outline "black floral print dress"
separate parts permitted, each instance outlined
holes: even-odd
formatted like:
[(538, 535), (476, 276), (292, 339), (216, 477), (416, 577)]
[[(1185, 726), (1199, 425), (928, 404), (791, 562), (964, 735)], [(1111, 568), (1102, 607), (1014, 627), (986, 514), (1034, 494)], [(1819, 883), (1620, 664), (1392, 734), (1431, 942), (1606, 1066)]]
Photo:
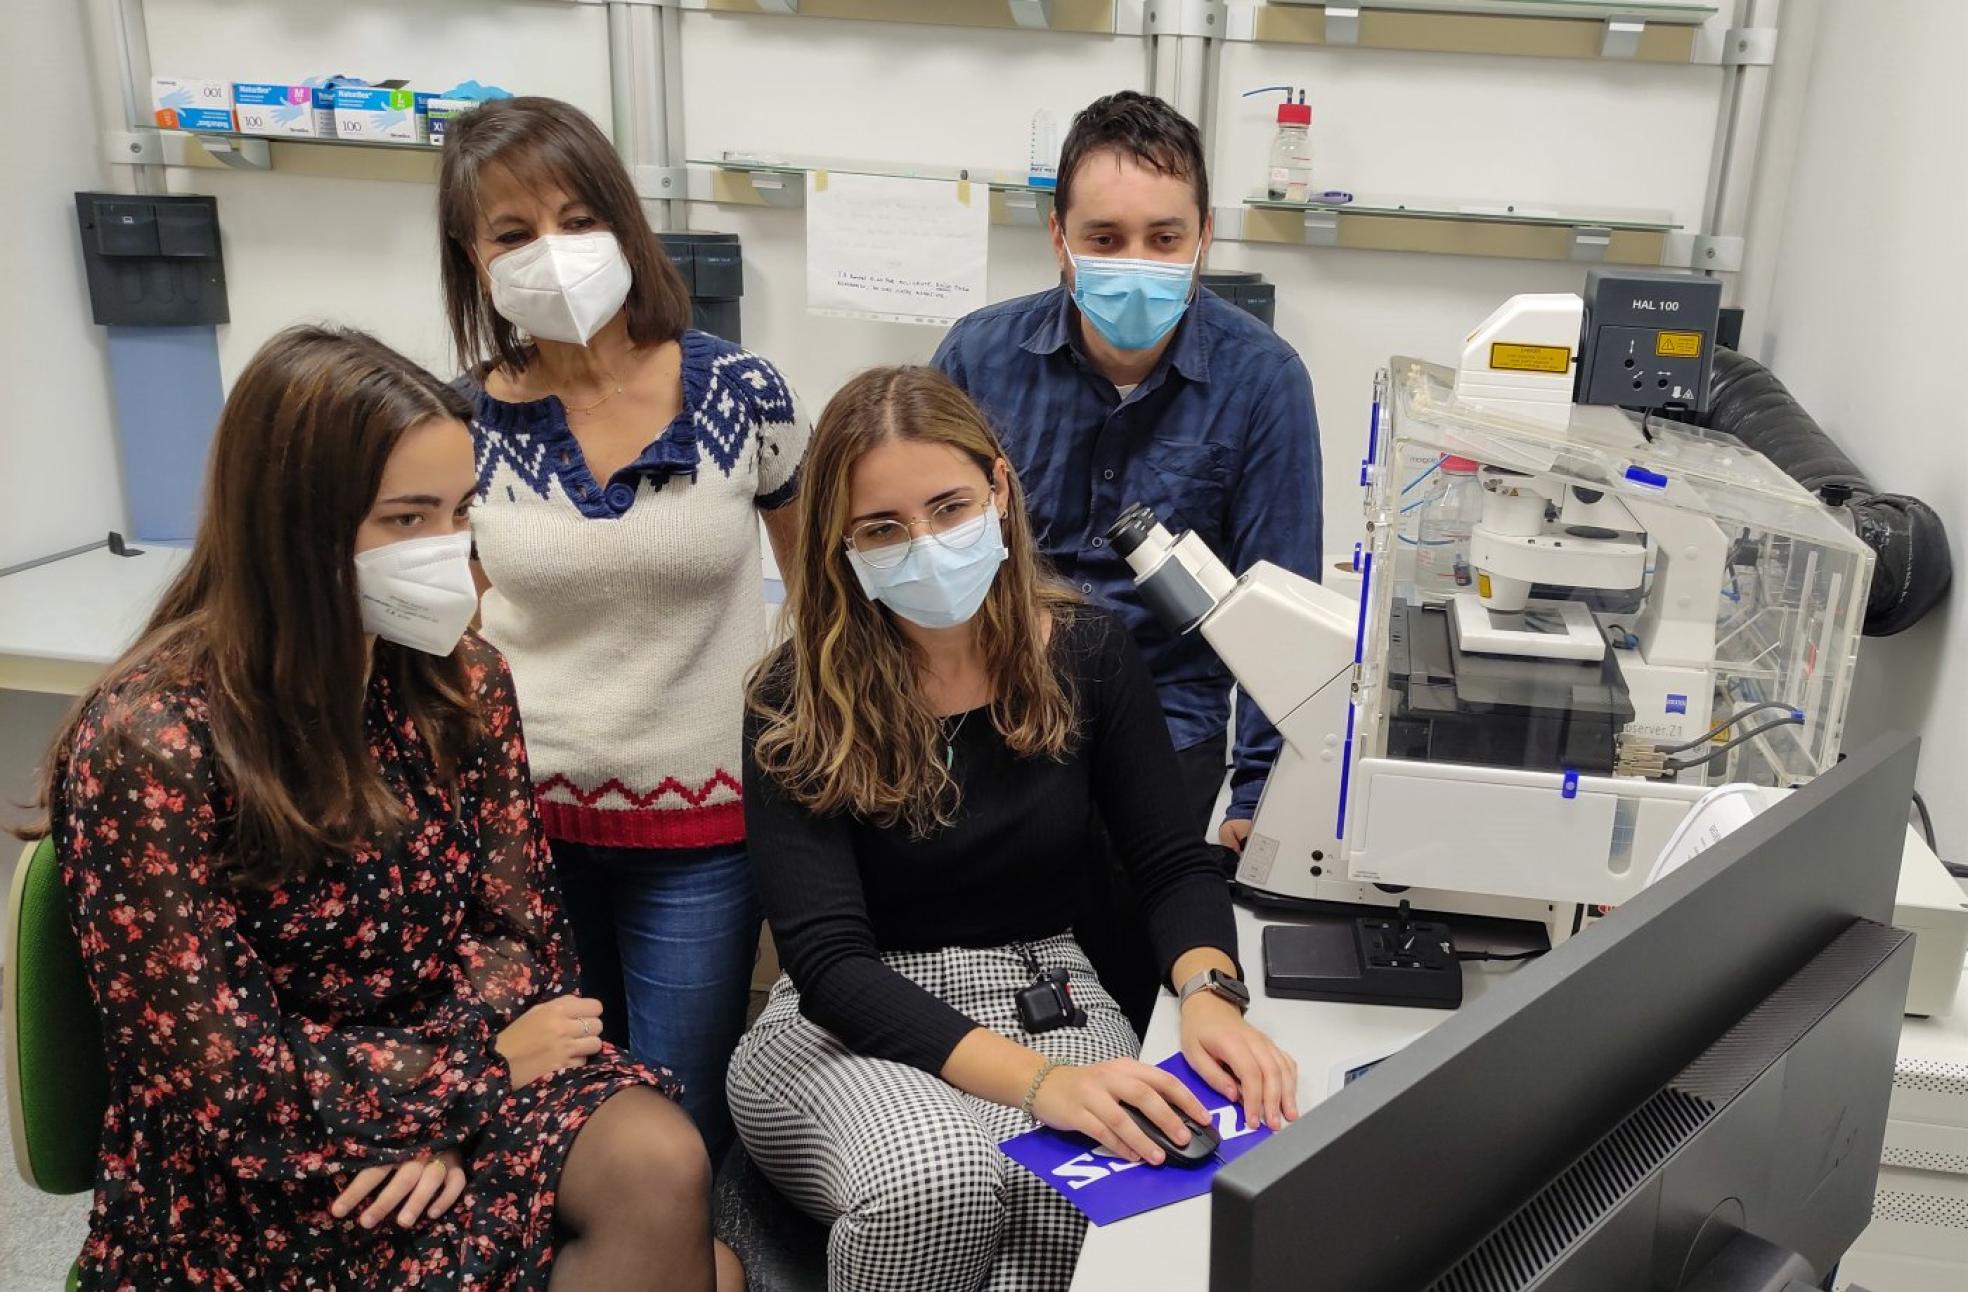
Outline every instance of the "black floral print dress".
[[(534, 805), (512, 683), (503, 658), (473, 635), (461, 646), (486, 729), (482, 746), (460, 771), (455, 798), (438, 783), (430, 748), (394, 703), (384, 647), (366, 701), (367, 738), (383, 777), (411, 814), (401, 838), (272, 889), (237, 887), (223, 871), (231, 810), (198, 679), (126, 678), (91, 705), (64, 760), (53, 816), (62, 872), (101, 1020), (112, 1085), (81, 1281), (89, 1289), (438, 1288), (545, 1289), (554, 1256), (555, 1187), (576, 1131), (606, 1098), (634, 1083), (680, 1093), (670, 1072), (639, 1067), (612, 1051), (516, 1090), (493, 1044), (498, 1031), (535, 1002), (576, 989), (576, 970)], [(470, 1183), (450, 1211), (402, 1230), (391, 1218), (371, 1232), (327, 1209), (353, 1172), (458, 1148)]]

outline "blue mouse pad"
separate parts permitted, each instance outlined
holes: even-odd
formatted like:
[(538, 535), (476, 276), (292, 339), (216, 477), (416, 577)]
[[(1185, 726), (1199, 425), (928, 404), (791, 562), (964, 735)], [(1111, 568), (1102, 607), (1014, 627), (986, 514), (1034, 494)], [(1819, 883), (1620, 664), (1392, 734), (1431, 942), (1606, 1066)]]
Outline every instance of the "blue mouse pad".
[(1179, 1053), (1157, 1065), (1177, 1077), (1194, 1092), (1211, 1116), (1221, 1143), (1215, 1157), (1196, 1167), (1169, 1165), (1155, 1167), (1114, 1156), (1084, 1135), (1041, 1127), (1002, 1142), (1000, 1150), (1058, 1191), (1094, 1223), (1102, 1225), (1206, 1193), (1217, 1170), (1271, 1136), (1267, 1127), (1246, 1127), (1240, 1108), (1210, 1087)]

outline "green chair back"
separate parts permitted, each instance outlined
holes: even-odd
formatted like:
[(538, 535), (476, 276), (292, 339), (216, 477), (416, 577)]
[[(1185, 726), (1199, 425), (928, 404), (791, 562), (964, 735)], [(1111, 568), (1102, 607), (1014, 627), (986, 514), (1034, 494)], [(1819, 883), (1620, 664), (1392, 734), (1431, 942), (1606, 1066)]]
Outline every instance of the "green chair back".
[(39, 1190), (58, 1194), (81, 1193), (93, 1188), (104, 1114), (108, 1101), (108, 1078), (97, 1010), (90, 995), (51, 839), (30, 847), (17, 867), (7, 907), (4, 940), (4, 1041), (9, 1115), (16, 1163), (26, 1181)]

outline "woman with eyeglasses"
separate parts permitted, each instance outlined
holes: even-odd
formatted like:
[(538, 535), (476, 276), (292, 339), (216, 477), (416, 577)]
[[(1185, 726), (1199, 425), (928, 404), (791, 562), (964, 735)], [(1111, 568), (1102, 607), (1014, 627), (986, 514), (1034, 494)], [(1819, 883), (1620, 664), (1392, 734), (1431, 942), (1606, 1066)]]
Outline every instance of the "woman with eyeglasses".
[(828, 1223), (831, 1285), (838, 1289), (1064, 1288), (1070, 1280), (1085, 1222), (1060, 1195), (1000, 1154), (997, 1143), (1038, 1123), (1084, 1133), (1129, 1162), (1160, 1166), (1164, 1156), (1129, 1114), (1138, 1109), (1179, 1144), (1205, 1110), (1175, 1077), (1135, 1059), (1140, 1044), (1067, 927), (1096, 809), (1139, 883), (1165, 987), (1182, 992), (1182, 1048), (1193, 1067), (1256, 1122), (1276, 1128), (1296, 1116), (1296, 1065), (1242, 1016), (1231, 906), (1206, 846), (1185, 820), (1177, 763), (1153, 683), (1125, 628), (1047, 576), (1036, 556), (1019, 483), (977, 407), (933, 368), (880, 368), (849, 381), (823, 412), (807, 457), (782, 645), (752, 677), (744, 772), (747, 827), (759, 888), (787, 972), (733, 1059), (727, 1090), (742, 1140), (767, 1175), (805, 1210)]

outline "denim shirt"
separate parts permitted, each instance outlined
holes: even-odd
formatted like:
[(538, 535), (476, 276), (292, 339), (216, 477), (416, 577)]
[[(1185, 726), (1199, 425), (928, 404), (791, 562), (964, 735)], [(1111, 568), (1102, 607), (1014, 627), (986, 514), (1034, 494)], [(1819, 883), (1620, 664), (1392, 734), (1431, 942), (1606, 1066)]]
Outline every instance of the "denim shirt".
[[(1204, 289), (1193, 302), (1156, 367), (1125, 399), (1084, 354), (1070, 293), (1064, 286), (975, 311), (954, 325), (932, 360), (985, 410), (1022, 479), (1038, 545), (1060, 575), (1093, 599), (1114, 607), (1131, 629), (1154, 675), (1175, 747), (1187, 749), (1225, 732), (1232, 676), (1199, 634), (1175, 635), (1140, 600), (1127, 564), (1106, 545), (1105, 530), (1134, 502), (1146, 503), (1172, 532), (1195, 531), (1234, 573), (1264, 559), (1316, 580), (1321, 567), (1321, 462), (1311, 377), (1293, 349), (1259, 321)], [(1247, 697), (1239, 706), (1229, 817), (1251, 817), (1281, 741)]]

